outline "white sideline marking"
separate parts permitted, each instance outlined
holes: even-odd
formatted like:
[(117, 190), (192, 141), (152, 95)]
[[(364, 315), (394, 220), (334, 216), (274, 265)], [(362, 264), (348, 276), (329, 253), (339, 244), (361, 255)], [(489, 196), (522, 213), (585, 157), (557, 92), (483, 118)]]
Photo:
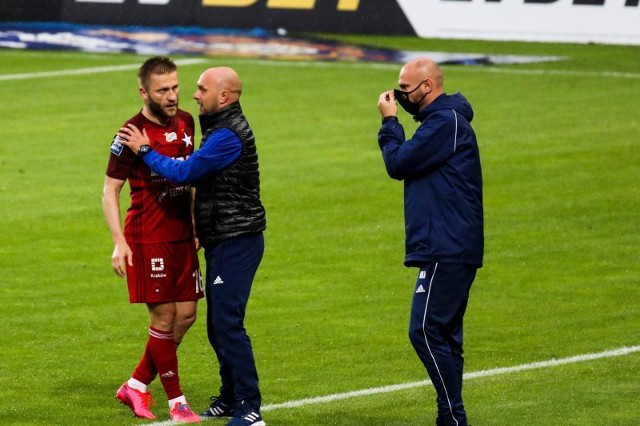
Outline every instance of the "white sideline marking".
[(484, 71), (492, 73), (520, 74), (523, 75), (539, 75), (544, 76), (548, 75), (557, 76), (561, 76), (596, 77), (626, 78), (630, 79), (640, 79), (640, 73), (627, 73), (611, 71), (577, 71), (555, 70), (510, 69), (494, 67), (488, 67), (485, 69), (478, 67), (473, 67), (473, 71)]
[[(12, 74), (0, 75), (0, 80), (14, 80), (62, 76), (67, 75), (75, 75), (101, 73), (110, 72), (130, 70), (138, 70), (141, 64), (130, 64), (128, 65), (109, 66), (101, 67), (83, 68), (75, 69), (41, 72), (17, 74)], [(186, 59), (173, 61), (178, 65), (185, 65), (200, 64), (207, 61), (203, 59)]]
[[(531, 363), (512, 367), (496, 368), (463, 374), (466, 380), (483, 377), (494, 376), (510, 373), (580, 362), (610, 357), (625, 355), (640, 351), (640, 346), (633, 346), (597, 353), (580, 355), (572, 357)], [(430, 380), (421, 381), (380, 387), (324, 396), (325, 397), (308, 398), (300, 400), (276, 404), (270, 404), (262, 407), (262, 411), (266, 411), (281, 408), (289, 408), (298, 407), (310, 404), (326, 402), (361, 396), (377, 394), (390, 392), (424, 386), (430, 384)]]
[[(463, 374), (465, 380), (484, 377), (495, 376), (523, 371), (550, 367), (626, 355), (636, 352), (640, 352), (640, 346), (632, 346), (595, 353), (579, 355), (565, 358), (536, 362), (510, 367), (496, 368)], [(293, 408), (313, 404), (323, 403), (363, 396), (386, 393), (402, 390), (425, 386), (430, 384), (429, 380), (385, 386), (317, 397), (266, 405), (261, 408), (261, 411), (268, 411), (283, 408)], [(166, 426), (178, 424), (170, 420), (152, 423), (147, 426)]]
[[(480, 65), (474, 66), (452, 65), (443, 65), (450, 70), (463, 71), (510, 74), (519, 75), (536, 75), (543, 76), (547, 75), (572, 77), (576, 76), (583, 77), (594, 77), (599, 78), (604, 77), (617, 78), (640, 79), (640, 73), (627, 73), (612, 71), (579, 71), (557, 70), (544, 70), (513, 68), (506, 68), (494, 66), (488, 66)], [(235, 58), (224, 60), (229, 63), (245, 63), (249, 62), (256, 65), (290, 67), (301, 67), (328, 68), (335, 67), (391, 70), (398, 71), (402, 65), (398, 63), (351, 62), (313, 61), (296, 61), (260, 59), (250, 59)]]
[[(514, 68), (504, 68), (493, 66), (476, 66), (444, 65), (450, 69), (464, 71), (511, 74), (518, 75), (538, 75), (542, 76), (546, 75), (561, 76), (600, 77), (640, 79), (640, 73), (626, 73), (611, 71), (577, 71), (555, 70), (542, 70)], [(243, 63), (250, 62), (256, 65), (292, 67), (299, 67), (303, 68), (308, 67), (326, 68), (335, 67), (376, 69), (391, 70), (397, 71), (402, 64), (390, 63), (356, 62), (307, 61), (282, 61), (262, 59), (247, 59), (235, 58), (226, 61), (229, 62), (238, 62)]]

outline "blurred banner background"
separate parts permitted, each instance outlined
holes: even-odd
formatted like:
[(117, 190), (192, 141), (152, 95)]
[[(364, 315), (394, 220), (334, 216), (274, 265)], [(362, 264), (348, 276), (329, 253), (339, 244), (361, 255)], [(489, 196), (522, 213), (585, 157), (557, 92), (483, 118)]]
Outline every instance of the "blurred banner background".
[(314, 32), (392, 35), (416, 35), (427, 38), (564, 42), (619, 44), (640, 45), (640, 11), (639, 0), (28, 0), (3, 0), (0, 4), (0, 21), (41, 21), (104, 25), (167, 26), (192, 26), (204, 28), (218, 28), (284, 30), (291, 32)]

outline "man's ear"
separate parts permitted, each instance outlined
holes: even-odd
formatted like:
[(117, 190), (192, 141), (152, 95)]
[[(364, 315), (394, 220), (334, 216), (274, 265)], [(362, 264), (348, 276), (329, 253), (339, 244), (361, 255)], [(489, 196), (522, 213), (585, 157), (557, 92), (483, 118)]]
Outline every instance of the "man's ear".
[(145, 100), (148, 100), (148, 94), (146, 90), (141, 86), (139, 88), (139, 93), (141, 97)]
[(219, 99), (219, 103), (221, 104), (225, 104), (229, 99), (230, 94), (228, 90), (223, 90), (220, 94)]
[(434, 89), (434, 83), (431, 79), (427, 78), (428, 79), (425, 79), (423, 84), (424, 84), (428, 94), (430, 94)]

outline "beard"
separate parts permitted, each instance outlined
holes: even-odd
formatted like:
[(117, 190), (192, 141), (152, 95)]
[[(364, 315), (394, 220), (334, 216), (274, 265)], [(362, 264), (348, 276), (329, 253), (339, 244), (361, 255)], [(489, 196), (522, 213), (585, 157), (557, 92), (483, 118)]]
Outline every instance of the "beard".
[[(162, 122), (166, 122), (172, 118), (176, 114), (170, 115), (163, 109), (162, 105), (156, 102), (149, 98), (148, 103), (149, 109), (152, 114)], [(177, 109), (177, 102), (175, 105)]]

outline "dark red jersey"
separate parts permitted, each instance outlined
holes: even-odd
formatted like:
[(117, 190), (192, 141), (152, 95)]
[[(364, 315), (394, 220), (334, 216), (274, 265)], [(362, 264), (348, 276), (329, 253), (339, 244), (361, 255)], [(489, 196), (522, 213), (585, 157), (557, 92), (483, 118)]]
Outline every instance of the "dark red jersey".
[[(142, 244), (178, 241), (192, 238), (193, 234), (190, 205), (190, 186), (177, 186), (155, 173), (127, 147), (121, 144), (117, 135), (111, 144), (111, 152), (106, 174), (113, 179), (129, 180), (131, 204), (127, 211), (124, 229), (125, 238), (129, 242)], [(150, 140), (151, 147), (160, 154), (177, 159), (186, 159), (193, 151), (194, 123), (193, 116), (179, 109), (177, 115), (173, 117), (165, 127), (147, 119), (141, 112), (127, 121), (124, 126), (130, 123), (136, 126), (141, 131), (145, 129)]]

